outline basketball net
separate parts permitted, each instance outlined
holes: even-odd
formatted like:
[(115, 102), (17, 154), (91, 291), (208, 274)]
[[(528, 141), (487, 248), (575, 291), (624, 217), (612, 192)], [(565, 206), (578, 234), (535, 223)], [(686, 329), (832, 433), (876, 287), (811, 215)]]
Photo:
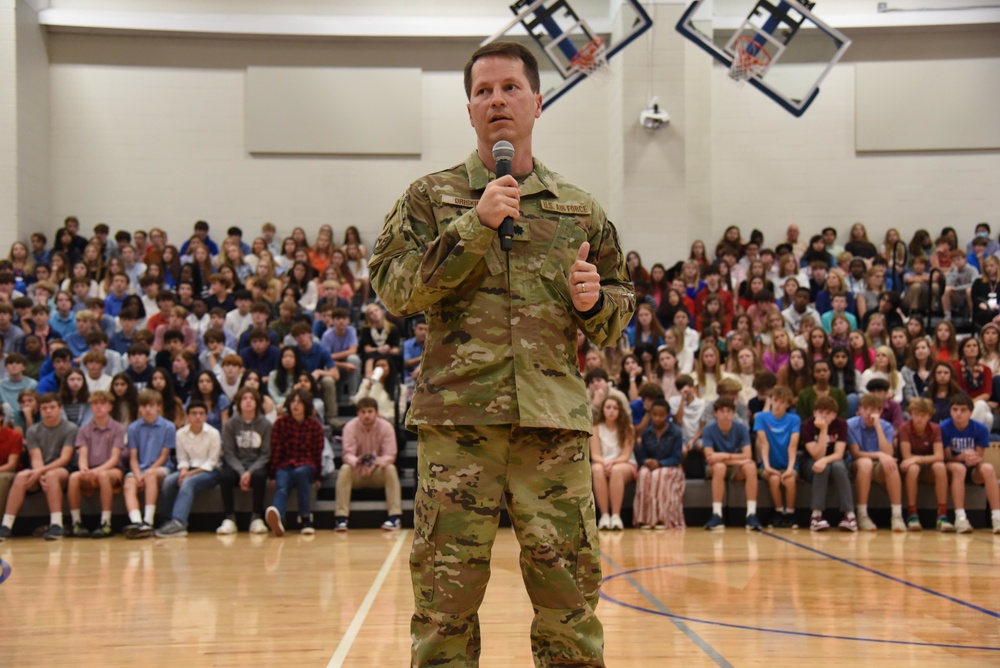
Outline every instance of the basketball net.
[(594, 78), (600, 80), (610, 73), (603, 37), (596, 36), (579, 50), (577, 54), (570, 60), (569, 71), (578, 72), (590, 77), (596, 74), (601, 75)]
[(739, 36), (734, 45), (734, 55), (729, 75), (734, 81), (743, 82), (766, 71), (771, 61), (771, 56), (765, 48), (748, 36)]

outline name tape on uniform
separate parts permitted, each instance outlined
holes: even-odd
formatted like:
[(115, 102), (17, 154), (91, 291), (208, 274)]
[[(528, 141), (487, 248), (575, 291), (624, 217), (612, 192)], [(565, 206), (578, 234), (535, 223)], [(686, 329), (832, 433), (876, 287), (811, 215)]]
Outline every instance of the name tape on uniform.
[(587, 215), (591, 214), (591, 207), (588, 205), (578, 205), (564, 204), (556, 202), (545, 201), (541, 201), (540, 205), (543, 210), (560, 213), (579, 215)]

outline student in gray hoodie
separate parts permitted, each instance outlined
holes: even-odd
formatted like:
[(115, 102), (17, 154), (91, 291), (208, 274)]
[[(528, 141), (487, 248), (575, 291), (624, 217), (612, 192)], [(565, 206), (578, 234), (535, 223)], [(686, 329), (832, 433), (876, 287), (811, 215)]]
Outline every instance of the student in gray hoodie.
[(220, 469), (220, 489), (226, 517), (216, 533), (222, 535), (234, 534), (238, 531), (234, 507), (234, 487), (238, 485), (241, 491), (252, 491), (252, 516), (249, 531), (254, 534), (265, 534), (269, 531), (263, 520), (265, 495), (271, 447), (272, 424), (262, 415), (261, 408), (262, 400), (260, 394), (252, 388), (245, 387), (236, 392), (233, 400), (234, 414), (223, 426), (222, 437), (223, 460)]

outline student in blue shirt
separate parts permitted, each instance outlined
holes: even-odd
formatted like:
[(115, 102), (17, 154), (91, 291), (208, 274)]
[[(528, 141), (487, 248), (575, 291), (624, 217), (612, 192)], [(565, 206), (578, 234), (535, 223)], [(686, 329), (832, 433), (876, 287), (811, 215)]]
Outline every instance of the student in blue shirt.
[(848, 420), (848, 449), (853, 461), (851, 469), (855, 477), (855, 490), (857, 498), (857, 508), (858, 528), (862, 531), (876, 531), (877, 527), (869, 517), (867, 507), (872, 480), (885, 486), (889, 495), (892, 514), (891, 526), (894, 532), (906, 532), (906, 525), (902, 515), (901, 495), (902, 487), (900, 473), (894, 454), (894, 430), (892, 424), (880, 418), (884, 406), (882, 398), (876, 394), (869, 393), (861, 397), (858, 415)]
[(736, 419), (736, 404), (732, 398), (721, 397), (713, 403), (715, 420), (706, 426), (701, 434), (706, 462), (706, 477), (712, 479), (712, 516), (705, 526), (706, 530), (724, 530), (725, 526), (722, 517), (722, 506), (726, 480), (746, 480), (746, 528), (751, 531), (760, 531), (762, 527), (757, 516), (757, 468), (753, 457), (750, 435), (747, 426)]
[(336, 418), (338, 408), (336, 383), (340, 376), (338, 368), (334, 365), (330, 351), (313, 339), (311, 327), (307, 323), (299, 322), (292, 326), (291, 333), (300, 351), (302, 362), (320, 387), (325, 410), (325, 422), (331, 422)]
[[(798, 528), (795, 520), (797, 468), (796, 456), (799, 442), (801, 421), (798, 415), (787, 412), (793, 401), (793, 394), (790, 388), (778, 385), (771, 394), (770, 405), (771, 410), (757, 413), (754, 420), (758, 456), (761, 463), (760, 475), (768, 484), (775, 506), (775, 517), (771, 525), (776, 528)], [(782, 499), (782, 488), (784, 488), (784, 503)]]
[(951, 477), (952, 496), (956, 519), (955, 524), (956, 532), (970, 534), (973, 530), (967, 518), (964, 506), (966, 483), (984, 486), (991, 511), (993, 534), (1000, 534), (1000, 487), (994, 465), (983, 460), (983, 453), (989, 446), (989, 432), (985, 425), (971, 419), (974, 404), (971, 398), (964, 394), (955, 394), (950, 401), (950, 418), (943, 421), (940, 425), (948, 471)]
[[(124, 484), (124, 498), (131, 523), (125, 527), (125, 536), (130, 539), (147, 538), (152, 535), (158, 493), (165, 478), (172, 470), (170, 455), (176, 444), (176, 426), (161, 416), (162, 398), (158, 390), (146, 389), (139, 394), (138, 401), (140, 418), (129, 425), (127, 442), (129, 453), (129, 470), (126, 474)], [(145, 511), (140, 514), (138, 492), (144, 492)]]

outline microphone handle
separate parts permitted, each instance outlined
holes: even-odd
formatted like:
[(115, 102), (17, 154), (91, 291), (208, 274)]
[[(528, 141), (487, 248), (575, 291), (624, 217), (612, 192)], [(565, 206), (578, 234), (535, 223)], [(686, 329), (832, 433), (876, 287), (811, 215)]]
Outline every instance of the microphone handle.
[(513, 220), (510, 216), (504, 218), (498, 230), (498, 234), (500, 239), (500, 246), (502, 251), (509, 252), (512, 248), (512, 243), (514, 231)]
[[(501, 250), (507, 252), (511, 251), (514, 231), (513, 220), (510, 216), (504, 218), (497, 231), (500, 239)], [(496, 160), (496, 176), (499, 178), (511, 174), (512, 170), (512, 165), (510, 159), (504, 159), (500, 160)]]

